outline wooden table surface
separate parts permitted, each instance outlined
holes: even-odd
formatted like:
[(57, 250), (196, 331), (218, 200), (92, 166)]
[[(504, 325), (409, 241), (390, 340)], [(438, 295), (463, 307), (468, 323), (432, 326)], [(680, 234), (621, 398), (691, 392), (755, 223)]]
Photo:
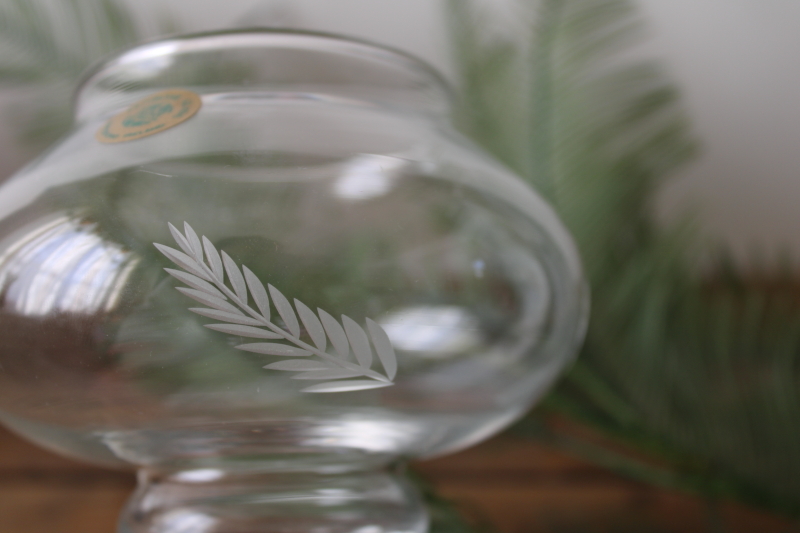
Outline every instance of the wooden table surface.
[[(598, 532), (657, 533), (729, 532), (734, 533), (786, 533), (794, 530), (792, 524), (753, 510), (726, 504), (717, 507), (716, 519), (710, 519), (707, 502), (686, 495), (657, 489), (633, 482), (531, 441), (502, 436), (467, 451), (417, 465), (417, 469), (444, 495), (499, 533), (594, 533)], [(0, 428), (0, 533), (114, 533), (117, 514), (134, 486), (133, 474), (99, 469), (61, 458), (33, 446)]]

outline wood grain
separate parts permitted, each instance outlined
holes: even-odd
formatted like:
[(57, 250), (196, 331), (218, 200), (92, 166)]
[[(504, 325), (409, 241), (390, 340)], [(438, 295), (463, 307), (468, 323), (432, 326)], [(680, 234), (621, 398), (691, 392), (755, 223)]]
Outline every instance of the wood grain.
[(418, 469), (442, 494), (501, 533), (723, 533), (786, 533), (794, 530), (789, 522), (758, 511), (731, 504), (713, 505), (699, 498), (672, 491), (663, 490), (626, 479), (558, 451), (530, 441), (502, 436), (464, 452), (418, 465)]
[[(418, 464), (417, 469), (445, 496), (455, 501), (469, 515), (490, 526), (499, 533), (598, 533), (602, 532), (703, 533), (785, 533), (792, 530), (789, 523), (756, 511), (732, 505), (722, 505), (710, 514), (708, 504), (700, 499), (635, 483), (539, 444), (504, 436), (458, 454)], [(0, 533), (114, 533), (117, 515), (134, 486), (134, 474), (99, 469), (62, 458), (28, 444), (5, 430), (0, 429)]]

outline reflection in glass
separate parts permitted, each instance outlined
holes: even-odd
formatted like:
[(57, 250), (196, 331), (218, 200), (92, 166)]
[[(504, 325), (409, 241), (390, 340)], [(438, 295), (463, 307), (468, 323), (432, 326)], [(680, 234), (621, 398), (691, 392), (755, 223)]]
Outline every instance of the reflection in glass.
[(217, 520), (201, 512), (188, 509), (177, 509), (161, 515), (155, 522), (153, 531), (163, 531), (173, 533), (208, 533), (212, 532)]
[(478, 322), (466, 309), (455, 306), (419, 306), (401, 310), (387, 316), (380, 322), (386, 331), (394, 346), (401, 350), (418, 352), (427, 357), (441, 357), (467, 351), (479, 345), (482, 340)]
[(381, 196), (389, 192), (401, 169), (406, 166), (406, 162), (396, 158), (377, 155), (362, 155), (355, 158), (346, 166), (342, 175), (335, 183), (334, 189), (336, 195), (343, 199), (356, 200), (366, 200)]
[(117, 244), (108, 242), (96, 234), (96, 228), (94, 224), (83, 223), (63, 217), (23, 235), (10, 245), (0, 259), (0, 285), (8, 287), (3, 304), (6, 311), (26, 316), (45, 316), (55, 313), (72, 313), (88, 315), (113, 309), (130, 274), (139, 262)]

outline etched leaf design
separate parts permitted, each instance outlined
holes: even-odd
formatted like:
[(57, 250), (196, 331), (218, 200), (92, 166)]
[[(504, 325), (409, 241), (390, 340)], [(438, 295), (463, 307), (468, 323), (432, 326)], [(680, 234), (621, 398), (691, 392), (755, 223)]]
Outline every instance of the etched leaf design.
[(191, 252), (186, 252), (194, 257), (197, 261), (202, 261), (203, 255), (203, 249), (200, 240), (195, 232), (188, 223), (184, 222), (184, 228), (186, 235), (186, 239), (191, 248)]
[(372, 320), (368, 318), (366, 320), (368, 330), (377, 354), (386, 372), (387, 377), (393, 381), (397, 371), (397, 366), (396, 355), (390, 340), (385, 330)]
[(350, 349), (349, 343), (345, 332), (341, 325), (329, 314), (322, 309), (318, 309), (319, 316), (326, 332), (327, 332), (329, 338), (336, 351), (342, 359), (346, 359), (349, 355)]
[(345, 369), (326, 369), (324, 370), (318, 370), (305, 372), (292, 377), (292, 379), (301, 380), (328, 380), (348, 378), (357, 377), (361, 375), (358, 371), (354, 371)]
[(254, 301), (262, 315), (269, 321), (270, 313), (269, 299), (266, 290), (260, 280), (245, 266), (243, 266), (244, 275), (246, 282)]
[(237, 349), (260, 354), (283, 356), (300, 357), (313, 355), (311, 351), (306, 350), (282, 344), (272, 343), (253, 343), (251, 344), (244, 344), (236, 346)]
[(192, 248), (190, 244), (184, 235), (176, 228), (170, 223), (168, 225), (169, 230), (176, 242), (183, 251), (187, 254), (192, 255), (193, 253)]
[(394, 383), (387, 383), (365, 380), (346, 380), (342, 381), (333, 381), (315, 385), (302, 389), (302, 392), (319, 393), (347, 392), (374, 389), (390, 386)]
[(251, 338), (270, 339), (278, 339), (283, 338), (279, 335), (267, 330), (250, 326), (231, 324), (207, 324), (205, 327), (216, 331), (232, 335)]
[(231, 259), (229, 255), (223, 251), (221, 252), (223, 263), (225, 267), (225, 271), (237, 297), (241, 300), (242, 304), (246, 305), (248, 300), (247, 294), (247, 288), (243, 276), (235, 262)]
[[(291, 379), (328, 381), (301, 390), (312, 393), (326, 393), (365, 390), (391, 386), (397, 370), (396, 356), (386, 332), (374, 321), (367, 319), (368, 336), (363, 327), (343, 314), (341, 323), (319, 307), (316, 314), (302, 302), (295, 298), (294, 305), (276, 288), (268, 283), (267, 288), (247, 266), (239, 267), (226, 252), (217, 250), (206, 236), (199, 237), (189, 223), (184, 223), (184, 235), (170, 223), (168, 228), (183, 252), (154, 242), (158, 250), (184, 270), (164, 269), (172, 276), (189, 287), (176, 288), (184, 295), (207, 306), (203, 308), (189, 308), (191, 312), (221, 322), (205, 325), (209, 329), (226, 334), (255, 339), (280, 340), (287, 343), (254, 342), (237, 345), (236, 349), (258, 354), (292, 358), (266, 365), (264, 369), (300, 372)], [(287, 330), (270, 321), (270, 299)], [(373, 354), (370, 339), (386, 374), (373, 370)], [(300, 320), (312, 344), (303, 340)], [(351, 348), (358, 364), (348, 361)], [(326, 352), (329, 341), (337, 355)], [(250, 296), (257, 310), (247, 304)]]
[(182, 271), (166, 268), (165, 271), (180, 281), (191, 287), (205, 292), (210, 295), (223, 299), (227, 299), (221, 292), (208, 282), (194, 275)]
[(342, 322), (353, 352), (360, 365), (364, 368), (368, 368), (372, 366), (373, 355), (370, 346), (368, 337), (361, 326), (347, 316), (342, 315)]
[(197, 262), (187, 255), (179, 251), (169, 247), (158, 244), (156, 244), (156, 248), (176, 264), (196, 276), (208, 281), (212, 281), (212, 279), (209, 275), (205, 273)]
[(297, 312), (306, 329), (307, 332), (316, 345), (321, 351), (325, 351), (327, 347), (327, 338), (323, 327), (320, 321), (314, 313), (304, 304), (296, 299), (294, 301)]
[(205, 305), (217, 310), (230, 312), (235, 314), (240, 312), (238, 309), (229, 303), (222, 299), (199, 290), (184, 288), (176, 288), (181, 293)]
[(311, 371), (326, 370), (330, 369), (330, 366), (318, 361), (302, 360), (292, 360), (288, 361), (283, 361), (271, 364), (264, 367), (266, 369), (286, 371)]
[(300, 334), (300, 327), (295, 313), (287, 298), (278, 290), (270, 284), (268, 288), (274, 304), (289, 331), (294, 337), (298, 337)]
[(195, 308), (191, 308), (188, 310), (200, 315), (217, 320), (238, 324), (256, 326), (262, 324), (257, 320), (247, 317), (242, 314), (235, 314), (230, 312), (215, 310), (217, 309)]
[(220, 282), (224, 282), (224, 273), (222, 261), (220, 256), (214, 245), (204, 235), (202, 241), (202, 242), (210, 268), (213, 274)]

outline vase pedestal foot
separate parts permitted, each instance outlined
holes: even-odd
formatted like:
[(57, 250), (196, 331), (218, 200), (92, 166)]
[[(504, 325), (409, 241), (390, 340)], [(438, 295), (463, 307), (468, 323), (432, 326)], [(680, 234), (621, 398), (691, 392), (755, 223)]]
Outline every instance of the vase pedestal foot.
[(231, 472), (210, 468), (165, 473), (149, 470), (140, 470), (138, 487), (120, 519), (119, 533), (427, 533), (428, 519), (420, 494), (401, 474), (385, 470), (325, 474), (301, 472), (283, 473), (263, 473)]

